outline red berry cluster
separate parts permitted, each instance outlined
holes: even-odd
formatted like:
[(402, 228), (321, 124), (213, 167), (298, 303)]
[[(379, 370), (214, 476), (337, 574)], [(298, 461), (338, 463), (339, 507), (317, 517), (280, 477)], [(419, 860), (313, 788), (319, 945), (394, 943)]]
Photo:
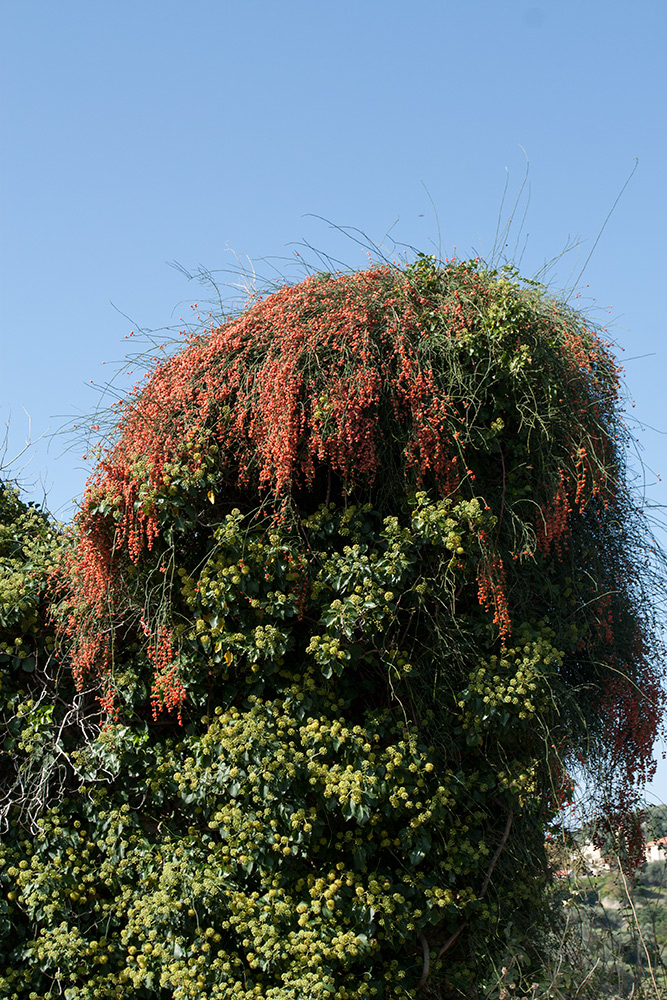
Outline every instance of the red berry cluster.
[[(471, 525), (481, 554), (475, 570), (479, 605), (492, 617), (500, 643), (511, 636), (510, 590), (523, 558), (563, 560), (576, 525), (585, 517), (624, 515), (618, 415), (619, 371), (607, 346), (578, 316), (475, 268), (452, 264), (432, 272), (378, 266), (356, 274), (316, 275), (255, 302), (243, 314), (191, 337), (180, 353), (159, 360), (121, 406), (115, 443), (105, 451), (85, 493), (70, 570), (73, 595), (62, 631), (71, 644), (74, 673), (80, 684), (87, 674), (109, 675), (112, 635), (124, 597), (123, 574), (134, 564), (155, 558), (174, 491), (199, 490), (203, 506), (234, 491), (273, 501), (278, 511), (299, 491), (311, 489), (323, 467), (338, 478), (344, 496), (383, 481), (392, 462), (392, 488), (409, 493), (421, 488), (454, 500), (480, 498), (497, 520), (497, 528), (487, 533)], [(605, 738), (637, 773), (659, 726), (660, 679), (639, 641), (634, 679), (606, 686), (609, 723)], [(145, 650), (153, 666), (152, 710), (181, 712), (187, 694), (176, 666), (178, 657), (169, 625), (146, 623)], [(604, 629), (582, 629), (580, 653), (599, 663), (598, 652), (619, 625), (604, 617)], [(539, 477), (517, 492), (516, 484), (543, 448)], [(606, 615), (602, 586), (585, 601)], [(530, 529), (511, 535), (520, 516)], [(110, 685), (102, 697), (107, 710), (113, 702)], [(538, 413), (528, 413), (530, 401), (540, 398)], [(299, 610), (308, 604), (305, 588)]]

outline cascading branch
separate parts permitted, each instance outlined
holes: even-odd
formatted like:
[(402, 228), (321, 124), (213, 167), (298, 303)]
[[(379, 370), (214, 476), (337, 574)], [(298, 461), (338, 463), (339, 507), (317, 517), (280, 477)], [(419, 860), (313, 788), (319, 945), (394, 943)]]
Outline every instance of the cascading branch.
[[(643, 518), (627, 483), (618, 368), (609, 347), (582, 317), (507, 270), (421, 258), (403, 269), (383, 266), (352, 274), (320, 274), (271, 294), (234, 318), (191, 338), (183, 350), (156, 366), (123, 404), (114, 438), (87, 487), (58, 614), (61, 643), (79, 683), (98, 678), (106, 728), (79, 756), (80, 787), (48, 820), (50, 832), (26, 869), (13, 865), (24, 908), (37, 929), (32, 947), (44, 984), (67, 971), (72, 997), (141, 996), (300, 999), (467, 995), (507, 956), (539, 954), (541, 890), (547, 885), (543, 835), (571, 794), (574, 765), (596, 773), (609, 824), (629, 815), (650, 762), (664, 702), (657, 634), (650, 615), (653, 555)], [(46, 859), (77, 816), (76, 866), (53, 870)], [(8, 995), (24, 997), (16, 977)]]

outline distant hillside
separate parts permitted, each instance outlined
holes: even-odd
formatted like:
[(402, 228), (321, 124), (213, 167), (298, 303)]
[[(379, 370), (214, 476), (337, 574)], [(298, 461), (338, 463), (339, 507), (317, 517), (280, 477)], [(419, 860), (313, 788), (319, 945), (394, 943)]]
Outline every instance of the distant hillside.
[(569, 844), (560, 844), (551, 848), (551, 862), (556, 875), (555, 902), (561, 905), (565, 917), (571, 965), (577, 964), (582, 972), (588, 971), (592, 988), (599, 990), (598, 996), (655, 997), (667, 995), (667, 805), (648, 806), (642, 826), (646, 840), (645, 861), (632, 878), (625, 875), (611, 844), (596, 846), (593, 828), (589, 827), (574, 831)]

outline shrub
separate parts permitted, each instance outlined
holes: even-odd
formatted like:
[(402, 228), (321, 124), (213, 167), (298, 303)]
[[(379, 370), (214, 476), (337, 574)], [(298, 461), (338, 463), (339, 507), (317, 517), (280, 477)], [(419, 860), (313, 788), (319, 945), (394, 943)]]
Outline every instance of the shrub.
[[(79, 686), (96, 680), (105, 726), (73, 758), (79, 788), (42, 816), (40, 833), (13, 846), (6, 859), (16, 901), (30, 921), (33, 937), (8, 955), (7, 995), (88, 997), (335, 998), (467, 995), (512, 950), (520, 966), (538, 957), (548, 877), (543, 835), (570, 797), (574, 766), (597, 772), (608, 824), (631, 817), (663, 707), (658, 641), (649, 610), (655, 560), (643, 517), (627, 482), (618, 368), (609, 347), (583, 318), (511, 272), (420, 257), (411, 266), (315, 277), (272, 294), (220, 326), (192, 337), (182, 351), (158, 364), (119, 409), (116, 434), (87, 487), (57, 611), (60, 642)], [(630, 859), (638, 846), (637, 827), (620, 823)]]

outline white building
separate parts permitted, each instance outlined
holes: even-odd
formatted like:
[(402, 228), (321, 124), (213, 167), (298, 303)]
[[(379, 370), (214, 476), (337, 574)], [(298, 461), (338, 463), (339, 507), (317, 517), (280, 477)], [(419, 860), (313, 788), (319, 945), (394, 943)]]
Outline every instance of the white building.
[(647, 864), (655, 861), (665, 861), (667, 857), (667, 837), (664, 837), (657, 840), (645, 843), (645, 858)]
[(601, 849), (595, 846), (590, 842), (586, 842), (579, 848), (579, 856), (586, 868), (588, 873), (593, 875), (597, 875), (610, 870), (610, 865), (603, 854)]

